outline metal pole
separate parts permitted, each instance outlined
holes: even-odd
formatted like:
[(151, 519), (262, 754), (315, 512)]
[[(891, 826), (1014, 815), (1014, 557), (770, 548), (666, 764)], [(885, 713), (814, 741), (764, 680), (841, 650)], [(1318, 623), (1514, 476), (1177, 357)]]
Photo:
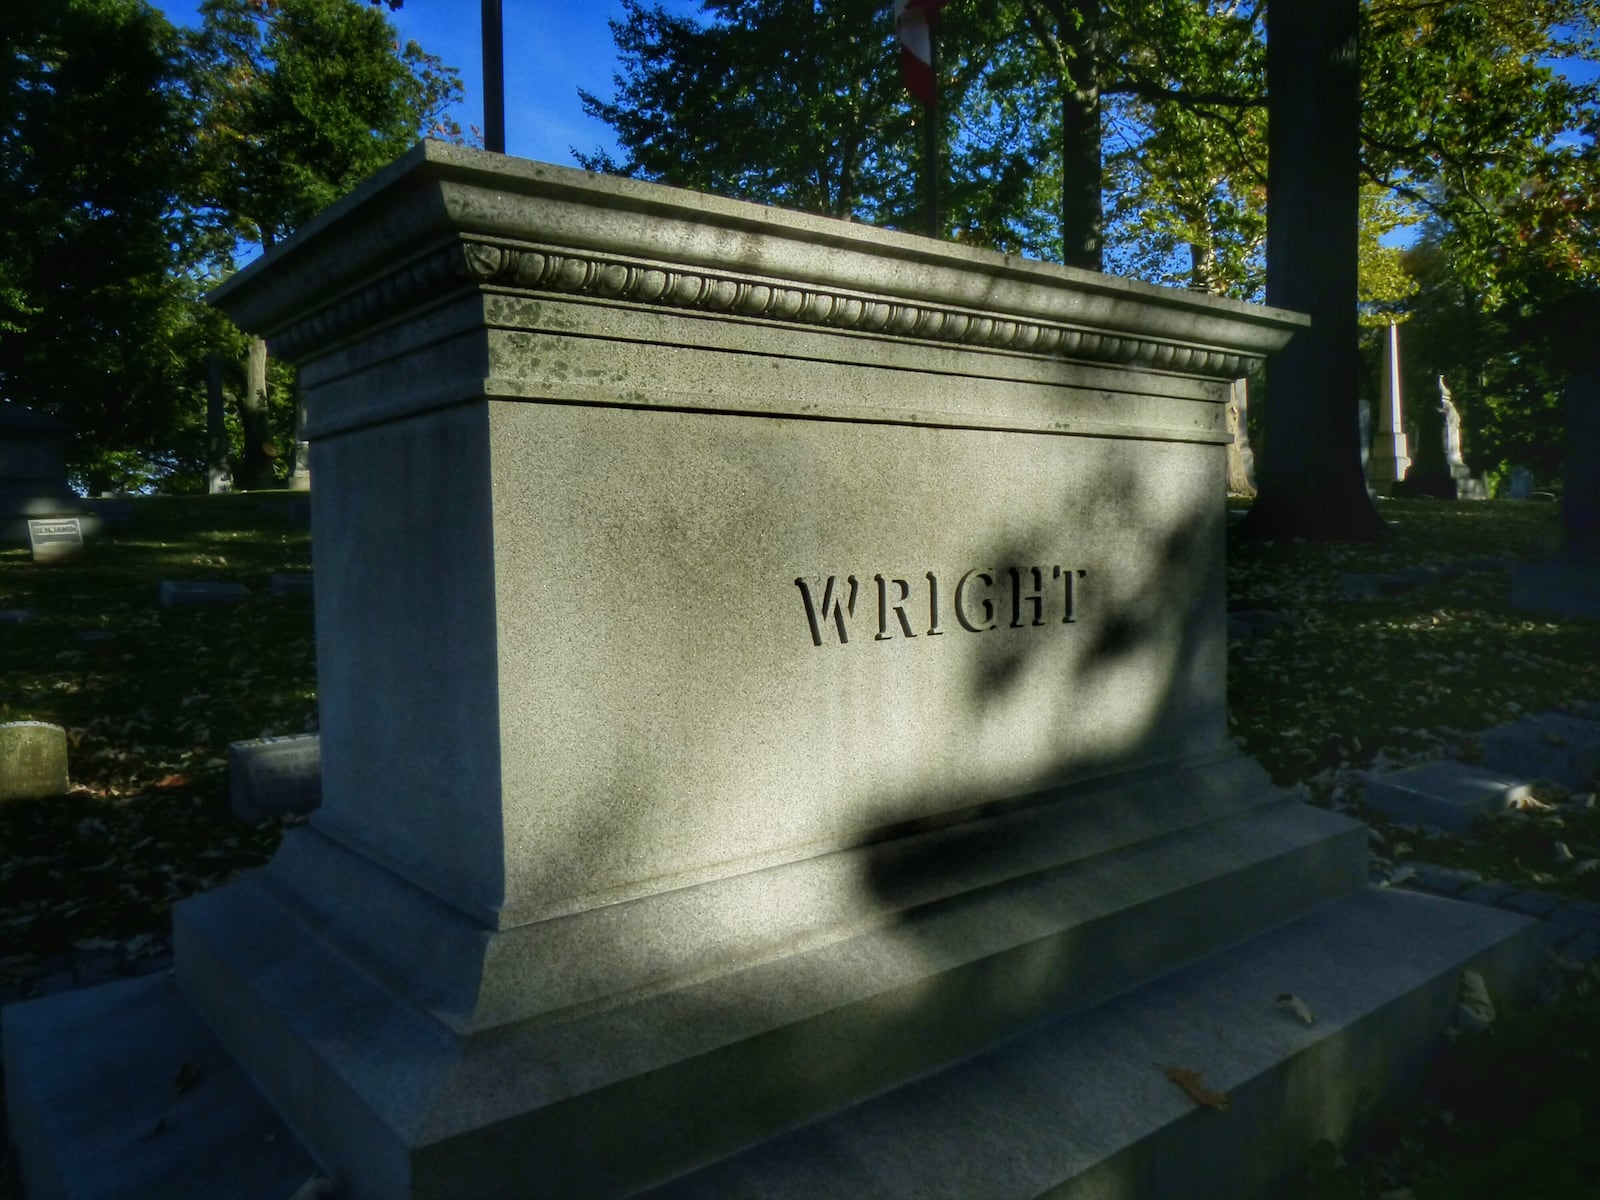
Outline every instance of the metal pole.
[(934, 15), (931, 11), (927, 15), (929, 42), (929, 65), (933, 80), (932, 100), (925, 112), (926, 126), (924, 140), (924, 163), (927, 209), (927, 236), (937, 239), (940, 235), (939, 190), (940, 160), (939, 130), (940, 110), (938, 63), (938, 38)]
[(483, 72), (485, 149), (497, 153), (505, 153), (505, 124), (502, 13), (501, 0), (481, 0), (481, 29)]

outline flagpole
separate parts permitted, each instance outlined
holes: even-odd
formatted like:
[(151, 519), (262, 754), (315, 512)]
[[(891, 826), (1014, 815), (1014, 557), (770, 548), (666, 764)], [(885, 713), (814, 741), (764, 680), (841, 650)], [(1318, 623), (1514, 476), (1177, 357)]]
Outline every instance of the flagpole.
[(926, 125), (924, 137), (924, 163), (927, 210), (927, 236), (937, 239), (940, 235), (939, 188), (939, 132), (940, 114), (938, 60), (938, 35), (933, 13), (928, 14), (929, 66), (933, 79), (932, 97), (926, 108)]
[(503, 59), (502, 0), (481, 0), (481, 26), (484, 108), (484, 137), (486, 150), (498, 153), (505, 153), (504, 82)]

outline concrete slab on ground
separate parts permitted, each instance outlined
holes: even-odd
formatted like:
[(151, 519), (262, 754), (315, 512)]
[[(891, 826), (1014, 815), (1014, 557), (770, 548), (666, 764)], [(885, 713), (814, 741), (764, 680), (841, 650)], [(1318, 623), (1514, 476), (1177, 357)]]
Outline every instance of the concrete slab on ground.
[(1425, 825), (1452, 832), (1463, 831), (1483, 816), (1504, 810), (1531, 793), (1528, 780), (1506, 771), (1499, 771), (1442, 758), (1392, 772), (1368, 774), (1365, 781), (1365, 804), (1396, 822)]

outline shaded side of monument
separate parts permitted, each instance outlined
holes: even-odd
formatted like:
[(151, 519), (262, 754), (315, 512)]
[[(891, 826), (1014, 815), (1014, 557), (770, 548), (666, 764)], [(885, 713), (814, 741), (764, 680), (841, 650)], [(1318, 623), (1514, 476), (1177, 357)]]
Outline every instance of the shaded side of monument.
[[(89, 1046), (106, 1011), (134, 1008), (255, 1099), (229, 1129), (242, 1146), (268, 1117), (290, 1130), (258, 1171), (237, 1151), (235, 1196), (314, 1160), (354, 1197), (1251, 1195), (1279, 1183), (1306, 1151), (1405, 1088), (1449, 1020), (1466, 967), (1515, 993), (1537, 948), (1526, 918), (1367, 886), (1364, 826), (1293, 801), (1226, 738), (1223, 492), (1230, 383), (1304, 324), (1294, 315), (682, 192), (426, 142), (221, 289), (219, 304), (301, 368), (318, 475), (314, 519), (323, 805), (262, 870), (177, 908), (175, 977), (7, 1011), (7, 1076), (26, 1178), (43, 1195), (70, 1195), (87, 1162), (120, 1158), (126, 1195), (182, 1196), (187, 1162), (151, 1141), (94, 1139), (62, 1110), (128, 1068), (75, 1055), (67, 1069), (30, 1048), (47, 1041)], [(1187, 1069), (1233, 1099), (1230, 1114), (1199, 1107), (1172, 1080)], [(1316, 1013), (1309, 1026), (1274, 1003), (1286, 992)]]

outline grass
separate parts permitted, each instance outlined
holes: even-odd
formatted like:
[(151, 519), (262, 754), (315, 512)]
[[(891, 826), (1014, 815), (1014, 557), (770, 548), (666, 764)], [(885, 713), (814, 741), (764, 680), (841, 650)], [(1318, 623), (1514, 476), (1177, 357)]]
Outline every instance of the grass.
[[(33, 620), (0, 627), (0, 721), (44, 720), (69, 729), (74, 787), (69, 797), (0, 804), (0, 972), (13, 996), (71, 947), (120, 947), (130, 955), (163, 944), (171, 903), (266, 860), (282, 830), (241, 825), (227, 810), (226, 747), (231, 740), (316, 729), (311, 602), (267, 593), (270, 574), (310, 570), (310, 535), (289, 522), (285, 495), (135, 499), (135, 520), (115, 527), (80, 562), (36, 567), (25, 548), (0, 550), (0, 609), (31, 609)], [(1510, 610), (1503, 572), (1456, 566), (1540, 555), (1555, 544), (1554, 505), (1383, 502), (1394, 535), (1380, 545), (1229, 544), (1229, 610), (1268, 612), (1262, 635), (1230, 644), (1231, 731), (1283, 784), (1306, 785), (1313, 801), (1343, 807), (1358, 804), (1357, 769), (1471, 748), (1477, 732), (1522, 714), (1600, 702), (1600, 625), (1533, 619)], [(1299, 1195), (1312, 1200), (1594, 1195), (1600, 1184), (1600, 1141), (1587, 1126), (1599, 1111), (1594, 973), (1579, 978), (1560, 1003), (1452, 1048), (1433, 1087), (1455, 1107), (1431, 1103), (1393, 1117), (1359, 1147), (1325, 1147), (1311, 1161)], [(1488, 824), (1462, 837), (1435, 837), (1378, 823), (1390, 856), (1467, 866), (1506, 881), (1600, 899), (1600, 870), (1579, 874), (1575, 864), (1600, 855), (1600, 816), (1571, 803)], [(161, 579), (203, 579), (244, 583), (254, 594), (236, 605), (163, 611), (154, 602)], [(1361, 584), (1399, 575), (1398, 590)]]
[[(0, 803), (0, 972), (24, 977), (50, 956), (86, 939), (123, 939), (164, 933), (171, 903), (265, 860), (278, 841), (276, 828), (241, 825), (227, 807), (226, 747), (230, 741), (316, 728), (311, 607), (307, 597), (271, 597), (270, 574), (310, 570), (310, 534), (289, 524), (286, 498), (240, 496), (136, 499), (136, 520), (109, 532), (81, 561), (35, 567), (26, 548), (0, 550), (0, 609), (28, 609), (33, 619), (0, 628), (0, 721), (41, 720), (68, 729), (73, 792), (63, 799)], [(254, 594), (236, 605), (166, 610), (156, 604), (158, 584), (167, 578), (243, 582)]]

